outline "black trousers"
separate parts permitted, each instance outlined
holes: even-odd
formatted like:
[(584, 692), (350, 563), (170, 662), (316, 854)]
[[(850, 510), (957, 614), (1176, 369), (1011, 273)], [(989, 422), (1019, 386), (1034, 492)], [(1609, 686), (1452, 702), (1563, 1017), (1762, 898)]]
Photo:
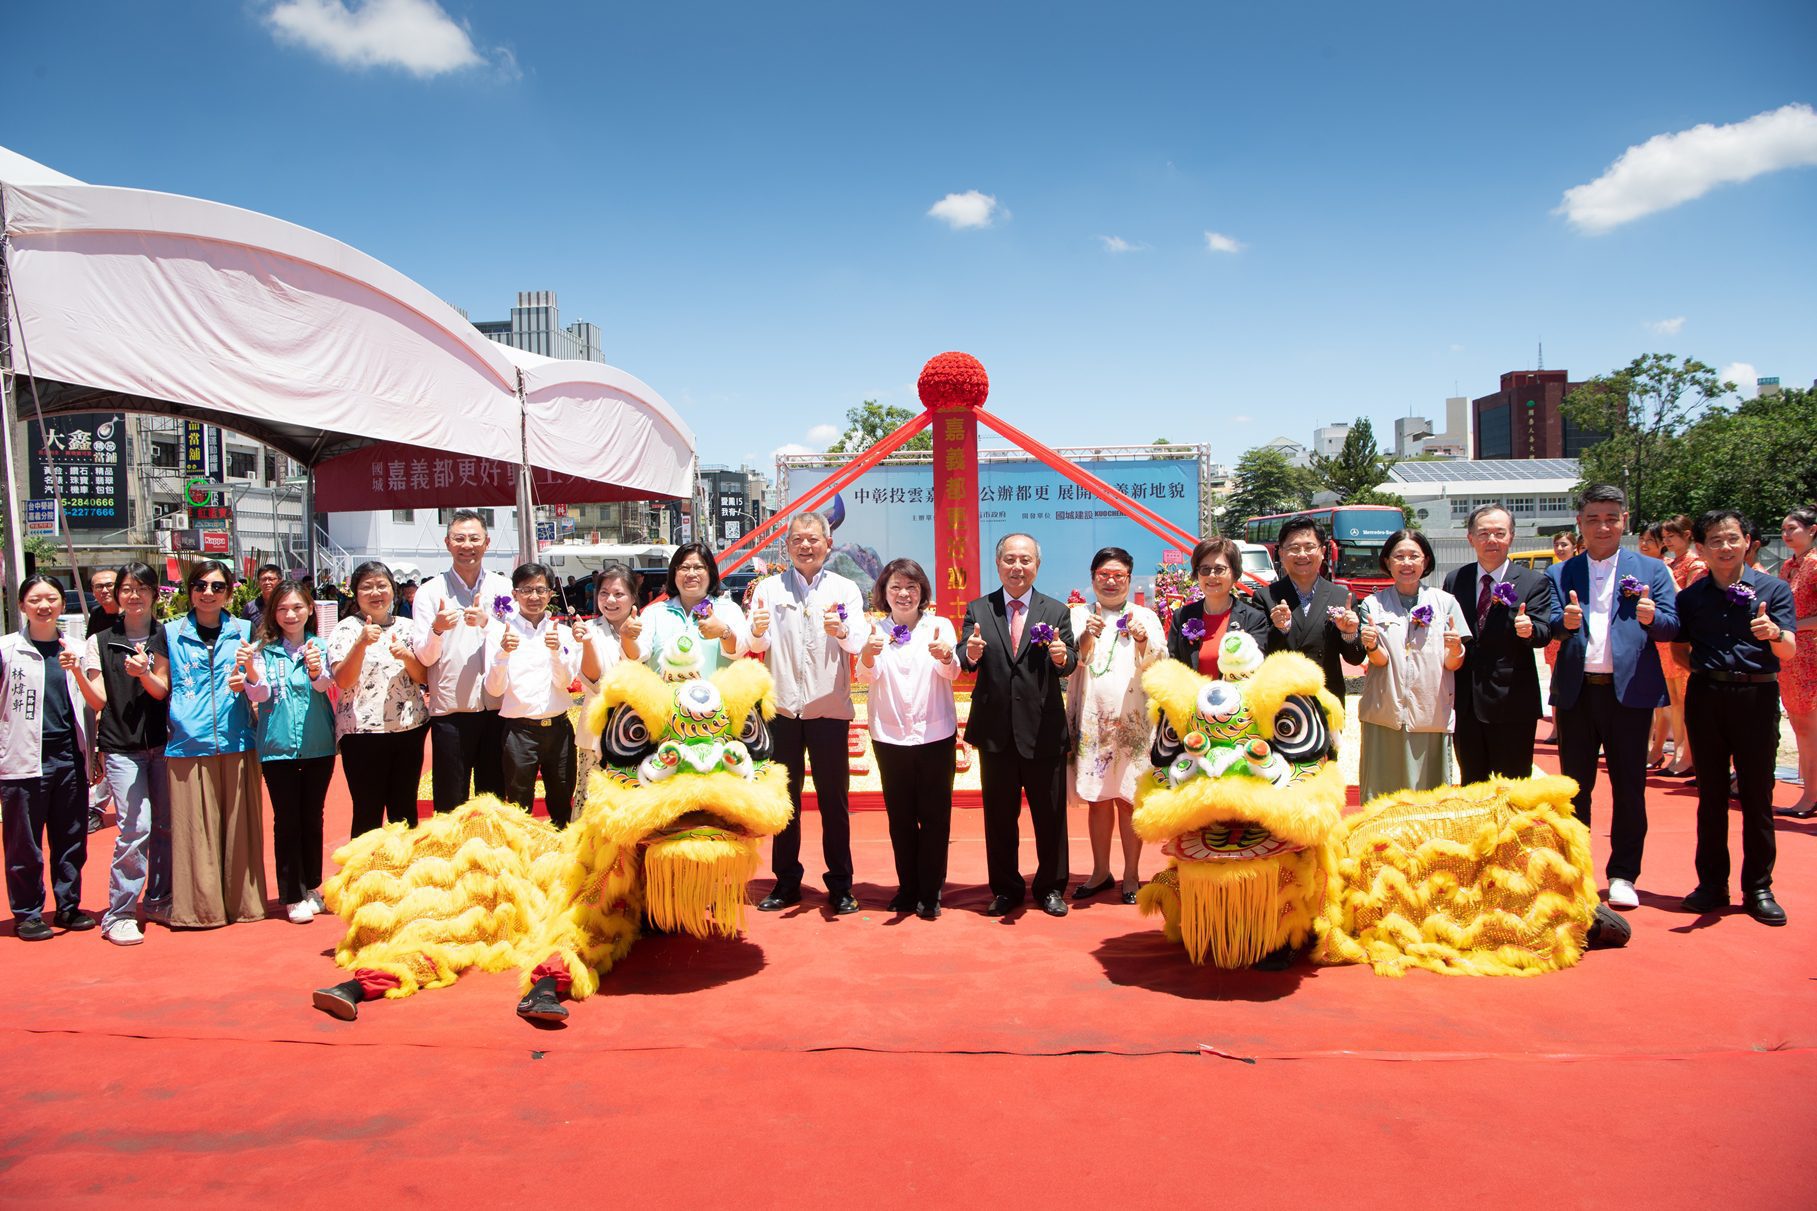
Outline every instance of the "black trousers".
[(1743, 894), (1770, 889), (1776, 856), (1776, 838), (1771, 807), (1779, 733), (1779, 688), (1776, 684), (1718, 683), (1693, 673), (1687, 689), (1685, 719), (1691, 750), (1696, 755), (1698, 792), (1696, 866), (1699, 887), (1726, 894), (1730, 869), (1728, 822), (1730, 795), (1729, 768), (1733, 763), (1741, 804), (1743, 857), (1739, 883)]
[(1457, 699), (1453, 741), (1462, 783), (1467, 784), (1483, 781), (1493, 777), (1524, 778), (1531, 777), (1538, 717), (1484, 722), (1476, 718), (1473, 704), (1461, 693)]
[(980, 752), (980, 773), (989, 886), (994, 896), (1006, 896), (1019, 903), (1027, 892), (1019, 867), (1019, 822), (1022, 800), (1026, 797), (1036, 846), (1037, 866), (1032, 887), (1037, 901), (1051, 892), (1064, 893), (1070, 871), (1065, 812), (1064, 776), (1065, 762), (1062, 753), (1026, 758), (1013, 750), (1005, 752)]
[(81, 895), (81, 872), (87, 851), (87, 783), (85, 767), (72, 741), (65, 761), (51, 756), (41, 762), (42, 773), (38, 777), (0, 781), (0, 799), (8, 897), (13, 917), (21, 922), (41, 919), (45, 896), (44, 877), (47, 848), (56, 910), (77, 911)]
[(825, 890), (834, 899), (850, 891), (854, 876), (850, 842), (849, 799), (850, 764), (848, 747), (849, 719), (796, 719), (778, 715), (770, 721), (774, 758), (788, 769), (788, 794), (795, 811), (788, 825), (772, 841), (772, 866), (779, 894), (798, 891), (805, 869), (800, 861), (802, 792), (808, 764), (812, 763), (822, 832), (823, 856), (826, 867)]
[(437, 715), (430, 722), (433, 801), (435, 812), (450, 812), (476, 794), (492, 794), (505, 798), (502, 737), (499, 714), (495, 709)]
[(917, 745), (899, 745), (878, 741), (873, 743), (887, 816), (900, 896), (906, 903), (938, 905), (946, 877), (956, 759), (956, 736)]
[(274, 861), (280, 900), (287, 905), (298, 903), (322, 882), (324, 805), (336, 758), (331, 754), (316, 758), (262, 761), (260, 768), (272, 808)]
[(550, 821), (558, 828), (565, 828), (571, 820), (577, 761), (573, 726), (563, 713), (546, 720), (526, 719), (501, 719), (505, 790), (502, 797), (529, 812), (534, 804), (536, 779), (540, 770), (544, 786), (545, 803)]
[(1588, 827), (1591, 823), (1591, 793), (1596, 780), (1599, 752), (1606, 761), (1612, 796), (1611, 851), (1606, 870), (1608, 879), (1638, 879), (1648, 825), (1645, 799), (1646, 755), (1653, 710), (1620, 704), (1613, 686), (1585, 683), (1573, 707), (1556, 709), (1561, 773), (1576, 780), (1580, 788), (1574, 800), (1575, 816)]
[(357, 837), (388, 822), (404, 822), (414, 828), (418, 817), (418, 794), (427, 726), (421, 726), (407, 731), (347, 734), (340, 739), (342, 766), (352, 802), (351, 835)]

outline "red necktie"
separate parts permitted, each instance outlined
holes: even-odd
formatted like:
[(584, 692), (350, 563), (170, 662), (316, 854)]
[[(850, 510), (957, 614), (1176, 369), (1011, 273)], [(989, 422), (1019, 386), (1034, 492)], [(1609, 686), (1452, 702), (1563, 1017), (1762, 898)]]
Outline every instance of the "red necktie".
[(1010, 634), (1012, 654), (1019, 650), (1021, 643), (1023, 624), (1023, 615), (1027, 605), (1019, 600), (1013, 599), (1008, 602), (1011, 617), (1010, 622)]
[(1477, 602), (1478, 634), (1482, 630), (1491, 604), (1493, 593), (1493, 577), (1485, 572), (1481, 577), (1482, 583)]

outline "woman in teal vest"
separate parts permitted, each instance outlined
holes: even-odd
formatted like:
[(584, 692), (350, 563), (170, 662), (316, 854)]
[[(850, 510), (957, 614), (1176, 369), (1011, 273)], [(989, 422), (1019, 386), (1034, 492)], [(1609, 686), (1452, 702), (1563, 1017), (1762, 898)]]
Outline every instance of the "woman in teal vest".
[(155, 634), (147, 646), (154, 663), (145, 687), (169, 702), (166, 762), (170, 781), (172, 893), (167, 925), (182, 928), (208, 928), (264, 918), (265, 875), (260, 783), (251, 705), (241, 692), (251, 655), (249, 623), (225, 613), (234, 582), (230, 569), (218, 560), (195, 563), (185, 581), (190, 610)]
[(257, 728), (260, 767), (272, 807), (273, 846), (279, 893), (291, 923), (308, 924), (324, 908), (318, 888), (322, 878), (324, 806), (335, 763), (335, 730), (328, 690), (335, 684), (325, 644), (313, 631), (314, 599), (307, 586), (285, 579), (273, 589), (259, 621), (257, 653), (245, 669), (245, 696), (259, 706)]

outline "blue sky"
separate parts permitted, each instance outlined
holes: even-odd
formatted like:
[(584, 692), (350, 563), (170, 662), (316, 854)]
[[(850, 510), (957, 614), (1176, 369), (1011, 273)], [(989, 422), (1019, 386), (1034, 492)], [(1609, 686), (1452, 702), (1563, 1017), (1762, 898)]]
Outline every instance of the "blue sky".
[(600, 324), (608, 359), (658, 388), (695, 428), (703, 462), (764, 465), (778, 446), (815, 444), (864, 397), (915, 407), (913, 381), (926, 357), (952, 347), (976, 354), (992, 375), (991, 409), (1054, 445), (1207, 440), (1221, 462), (1281, 433), (1307, 441), (1314, 425), (1368, 415), (1383, 435), (1409, 410), (1441, 421), (1444, 396), (1490, 392), (1502, 371), (1530, 368), (1542, 339), (1546, 365), (1586, 377), (1659, 349), (1796, 386), (1816, 378), (1817, 120), (1817, 7), (1808, 3), (1346, 4), (625, 5), (394, 0), (97, 3), (17, 5), (7, 16), (11, 68), (0, 77), (0, 143), (81, 179), (211, 197), (333, 234), (396, 267), (476, 318), (503, 318), (519, 289), (557, 290), (564, 318)]

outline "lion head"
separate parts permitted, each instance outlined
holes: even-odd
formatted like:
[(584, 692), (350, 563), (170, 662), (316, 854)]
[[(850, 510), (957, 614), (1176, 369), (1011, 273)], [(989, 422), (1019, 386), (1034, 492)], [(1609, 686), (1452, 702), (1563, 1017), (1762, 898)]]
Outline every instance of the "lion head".
[(1142, 678), (1155, 728), (1149, 775), (1138, 785), (1133, 823), (1137, 833), (1172, 859), (1168, 870), (1143, 889), (1139, 903), (1146, 914), (1162, 913), (1168, 937), (1183, 942), (1193, 962), (1233, 968), (1251, 965), (1275, 951), (1304, 945), (1323, 900), (1331, 861), (1329, 840), (1342, 817), (1346, 789), (1334, 757), (1344, 724), (1343, 705), (1326, 689), (1320, 667), (1295, 652), (1263, 657), (1249, 635), (1226, 637), (1219, 661), (1226, 679), (1210, 679), (1175, 661), (1159, 661)]

